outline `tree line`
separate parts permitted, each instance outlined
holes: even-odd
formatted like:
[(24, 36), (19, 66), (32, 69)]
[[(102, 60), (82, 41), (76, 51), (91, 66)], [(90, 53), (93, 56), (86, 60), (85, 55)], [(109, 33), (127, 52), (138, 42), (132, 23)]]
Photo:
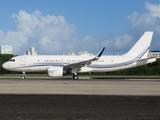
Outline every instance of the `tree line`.
[(112, 75), (114, 75), (112, 74), (117, 75), (160, 75), (160, 59), (156, 59), (158, 60), (156, 62), (147, 64), (148, 65), (140, 66), (136, 67), (123, 70), (113, 72), (107, 73)]
[[(113, 72), (101, 73), (92, 73), (95, 74), (101, 74), (116, 75), (160, 75), (160, 59), (156, 59), (158, 60), (156, 62), (152, 63), (142, 66), (137, 67), (124, 70), (117, 71)], [(16, 55), (10, 54), (0, 54), (0, 74), (9, 74), (16, 73), (18, 72), (7, 71), (2, 68), (2, 64), (7, 61), (14, 56)]]

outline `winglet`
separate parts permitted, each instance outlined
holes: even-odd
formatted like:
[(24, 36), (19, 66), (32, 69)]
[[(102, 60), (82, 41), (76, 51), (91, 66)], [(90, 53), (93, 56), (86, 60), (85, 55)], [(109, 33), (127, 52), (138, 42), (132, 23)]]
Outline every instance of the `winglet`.
[(103, 52), (105, 48), (104, 46), (97, 55), (97, 58), (100, 58), (103, 53)]

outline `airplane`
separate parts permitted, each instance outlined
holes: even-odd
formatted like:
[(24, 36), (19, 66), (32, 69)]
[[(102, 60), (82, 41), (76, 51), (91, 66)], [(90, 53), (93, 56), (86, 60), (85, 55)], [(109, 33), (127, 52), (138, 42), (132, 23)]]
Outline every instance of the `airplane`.
[(121, 55), (102, 55), (104, 51), (105, 47), (103, 47), (97, 55), (89, 56), (81, 56), (75, 55), (77, 56), (67, 55), (23, 55), (14, 57), (9, 60), (2, 65), (3, 68), (10, 71), (22, 72), (22, 74), (21, 79), (25, 79), (25, 73), (28, 72), (38, 72), (47, 71), (48, 76), (51, 77), (62, 77), (66, 74), (68, 73), (72, 73), (73, 75), (73, 79), (78, 79), (78, 73), (82, 73), (86, 72), (90, 73), (91, 72), (108, 72), (121, 70), (144, 65), (150, 63), (155, 62), (157, 58), (151, 58), (147, 57), (149, 50), (153, 34), (153, 31), (146, 31), (130, 50), (125, 54)]

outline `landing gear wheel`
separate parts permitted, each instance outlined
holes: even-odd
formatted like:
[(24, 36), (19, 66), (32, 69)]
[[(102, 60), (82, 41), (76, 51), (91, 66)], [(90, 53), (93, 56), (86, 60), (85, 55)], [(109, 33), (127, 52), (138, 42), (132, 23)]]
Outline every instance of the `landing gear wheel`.
[(78, 79), (78, 75), (73, 75), (73, 79), (76, 80)]
[(21, 79), (25, 79), (25, 72), (23, 72), (21, 78)]
[(21, 79), (25, 79), (25, 76), (21, 76)]

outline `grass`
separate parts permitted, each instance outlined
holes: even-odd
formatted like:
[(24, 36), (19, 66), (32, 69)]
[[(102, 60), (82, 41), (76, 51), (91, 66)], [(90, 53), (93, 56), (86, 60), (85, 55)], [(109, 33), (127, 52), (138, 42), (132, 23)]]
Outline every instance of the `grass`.
[[(79, 74), (79, 78), (85, 78), (100, 79), (160, 79), (160, 75), (87, 75)], [(29, 78), (48, 78), (47, 74), (26, 74), (26, 77)], [(21, 74), (2, 74), (4, 75), (0, 75), (0, 78), (21, 78)], [(65, 75), (67, 76), (63, 76), (66, 78), (72, 78), (72, 75)]]
[(94, 78), (97, 79), (95, 78), (100, 79), (160, 79), (160, 76), (154, 75), (107, 75), (103, 76), (104, 75), (100, 76), (91, 76), (91, 78)]
[[(48, 77), (47, 74), (26, 74), (26, 77), (29, 78), (47, 78)], [(4, 75), (0, 75), (0, 78), (21, 78), (21, 75), (23, 74), (2, 74)]]

